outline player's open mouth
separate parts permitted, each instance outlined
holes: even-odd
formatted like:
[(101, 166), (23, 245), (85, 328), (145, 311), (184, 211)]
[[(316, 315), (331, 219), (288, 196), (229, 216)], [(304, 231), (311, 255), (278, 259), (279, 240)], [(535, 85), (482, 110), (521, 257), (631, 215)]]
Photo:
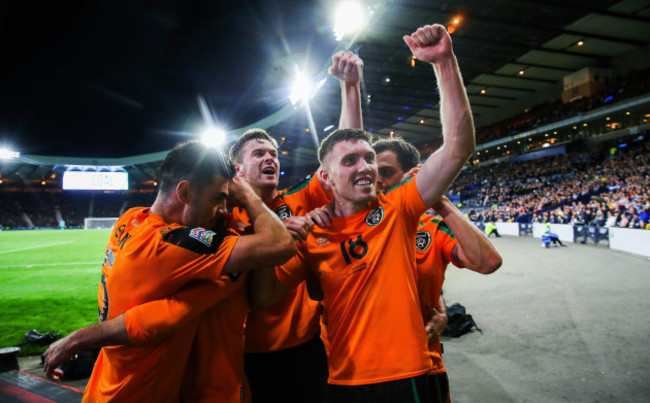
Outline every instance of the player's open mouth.
[(365, 178), (363, 179), (359, 179), (354, 182), (355, 186), (370, 186), (372, 183), (373, 182), (369, 179)]
[(275, 168), (271, 167), (267, 167), (263, 169), (262, 172), (265, 175), (274, 175), (276, 172)]

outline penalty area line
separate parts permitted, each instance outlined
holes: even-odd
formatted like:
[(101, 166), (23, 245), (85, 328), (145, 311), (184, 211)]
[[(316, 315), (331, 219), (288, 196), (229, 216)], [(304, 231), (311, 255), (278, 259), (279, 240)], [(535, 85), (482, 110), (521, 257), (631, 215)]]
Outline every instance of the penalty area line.
[(39, 245), (28, 247), (16, 249), (1, 251), (0, 250), (0, 254), (10, 253), (27, 250), (42, 248), (67, 244), (74, 242), (73, 240), (69, 240), (71, 241), (66, 241), (53, 243), (49, 244)]

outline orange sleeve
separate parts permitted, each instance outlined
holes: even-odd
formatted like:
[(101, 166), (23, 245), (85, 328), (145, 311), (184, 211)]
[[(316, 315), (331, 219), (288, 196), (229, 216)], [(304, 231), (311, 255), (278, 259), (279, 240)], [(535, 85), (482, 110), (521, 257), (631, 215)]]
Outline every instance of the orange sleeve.
[(399, 206), (401, 213), (410, 218), (406, 221), (414, 224), (413, 231), (415, 231), (420, 217), (428, 208), (424, 203), (418, 191), (414, 177), (412, 177), (397, 185), (386, 192), (385, 197), (390, 200), (394, 205)]
[[(199, 279), (215, 280), (220, 278), (223, 273), (223, 267), (239, 237), (233, 232), (229, 232), (225, 235), (213, 233), (200, 228), (180, 228), (163, 237), (162, 245), (158, 249), (158, 260), (167, 267), (173, 268), (169, 275), (171, 279), (188, 281)], [(199, 231), (204, 231), (203, 233), (211, 233), (210, 244), (194, 239), (201, 237), (201, 233), (195, 234)]]
[(227, 287), (232, 283), (228, 280), (211, 281), (205, 280), (197, 280), (189, 283), (180, 290), (167, 298), (151, 301), (134, 307), (126, 311), (125, 316), (126, 326), (130, 341), (134, 345), (146, 344), (163, 334), (180, 326), (196, 318), (205, 311), (228, 297), (236, 287)]
[(437, 231), (435, 231), (436, 245), (441, 245), (440, 249), (442, 250), (445, 261), (453, 263), (456, 267), (462, 267), (462, 265), (454, 260), (451, 253), (458, 241), (444, 221), (441, 221), (438, 226)]
[(298, 252), (293, 258), (283, 265), (275, 268), (274, 273), (276, 279), (281, 283), (289, 288), (293, 288), (306, 279), (309, 272), (300, 248)]
[(295, 215), (302, 215), (316, 208), (321, 207), (333, 200), (331, 196), (326, 194), (316, 174), (314, 174), (307, 182), (307, 180), (291, 188), (286, 190), (281, 194), (284, 201)]

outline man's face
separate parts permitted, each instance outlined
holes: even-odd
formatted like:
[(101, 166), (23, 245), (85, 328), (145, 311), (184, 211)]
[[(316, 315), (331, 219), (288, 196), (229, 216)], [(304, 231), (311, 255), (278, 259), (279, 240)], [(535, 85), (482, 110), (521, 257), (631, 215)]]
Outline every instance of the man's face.
[(398, 160), (395, 152), (390, 150), (385, 150), (377, 154), (378, 176), (377, 185), (378, 191), (385, 191), (399, 184), (404, 173), (401, 165)]
[(241, 162), (236, 164), (238, 174), (243, 176), (249, 183), (254, 190), (259, 190), (267, 188), (277, 188), (279, 180), (279, 163), (277, 149), (268, 140), (260, 139), (250, 139), (239, 152)]
[(325, 168), (327, 178), (327, 184), (331, 187), (335, 199), (356, 202), (366, 202), (374, 200), (376, 196), (377, 165), (375, 153), (369, 143), (363, 140), (345, 140), (336, 143), (326, 159)]
[(189, 189), (188, 200), (183, 216), (183, 225), (191, 227), (202, 227), (208, 229), (212, 229), (220, 220), (225, 212), (226, 206), (226, 200), (228, 193), (228, 185), (229, 181), (220, 175), (215, 174), (211, 184), (200, 189), (195, 186), (190, 185)]

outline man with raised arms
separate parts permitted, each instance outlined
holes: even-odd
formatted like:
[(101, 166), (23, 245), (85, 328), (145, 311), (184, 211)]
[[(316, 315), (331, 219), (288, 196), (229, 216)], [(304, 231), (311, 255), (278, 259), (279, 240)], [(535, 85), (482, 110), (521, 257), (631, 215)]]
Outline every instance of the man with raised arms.
[[(442, 358), (442, 351), (439, 337), (446, 325), (445, 305), (441, 295), (442, 287), (447, 266), (451, 262), (457, 267), (466, 268), (479, 273), (488, 274), (497, 270), (502, 262), (501, 256), (483, 233), (462, 214), (444, 195), (439, 202), (433, 205), (434, 209), (444, 220), (426, 213), (421, 216), (415, 242), (417, 270), (417, 285), (423, 319), (431, 329), (427, 332), (429, 336), (429, 354), (433, 362), (433, 367), (429, 373), (434, 382), (438, 382), (442, 396), (449, 398), (449, 384)], [(414, 146), (399, 138), (379, 140), (372, 145), (377, 154), (378, 174), (378, 190), (387, 191), (409, 177), (412, 169), (416, 169), (420, 161), (420, 154)]]
[(441, 25), (424, 26), (404, 39), (416, 58), (432, 64), (441, 94), (441, 116), (444, 144), (423, 166), (414, 179), (407, 182), (385, 194), (376, 194), (377, 164), (369, 133), (358, 130), (337, 130), (323, 140), (319, 149), (320, 177), (331, 188), (334, 199), (329, 206), (333, 212), (330, 228), (314, 227), (313, 231), (299, 247), (299, 254), (282, 268), (259, 271), (253, 279), (254, 298), (258, 305), (270, 304), (310, 275), (316, 275), (323, 294), (324, 318), (329, 344), (329, 376), (326, 400), (334, 402), (383, 401), (439, 401), (439, 387), (429, 382), (426, 375), (432, 367), (427, 348), (427, 339), (418, 302), (415, 274), (416, 267), (413, 246), (420, 215), (430, 206), (438, 201), (474, 150), (474, 128), (469, 104), (448, 34)]

